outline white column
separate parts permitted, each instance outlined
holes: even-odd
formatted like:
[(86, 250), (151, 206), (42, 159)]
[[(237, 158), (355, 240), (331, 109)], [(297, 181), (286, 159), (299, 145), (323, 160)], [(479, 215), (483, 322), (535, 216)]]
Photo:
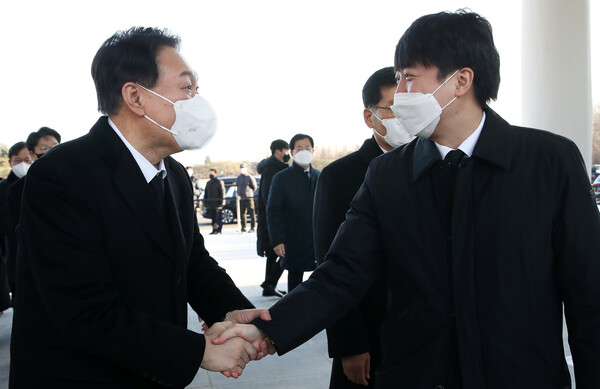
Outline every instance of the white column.
[(576, 143), (582, 154), (589, 173), (592, 149), (591, 135), (592, 131), (591, 73), (589, 0), (523, 0), (522, 27), (522, 113), (524, 126), (545, 129), (567, 137)]

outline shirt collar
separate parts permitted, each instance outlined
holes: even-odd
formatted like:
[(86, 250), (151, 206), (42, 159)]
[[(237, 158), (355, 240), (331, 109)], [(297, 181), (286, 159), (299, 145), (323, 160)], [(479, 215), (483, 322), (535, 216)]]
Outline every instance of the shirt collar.
[[(457, 149), (459, 149), (465, 153), (467, 157), (471, 157), (473, 151), (481, 133), (483, 126), (485, 122), (486, 114), (484, 110), (480, 123), (473, 133), (460, 144)], [(439, 144), (434, 142), (441, 156), (441, 159), (444, 159), (448, 153), (454, 149)]]
[(123, 135), (109, 117), (108, 122), (113, 129), (128, 149), (134, 158), (146, 180), (148, 183), (159, 173), (161, 173), (163, 179), (166, 177), (167, 173), (163, 159), (161, 159), (157, 167), (150, 162), (129, 143)]

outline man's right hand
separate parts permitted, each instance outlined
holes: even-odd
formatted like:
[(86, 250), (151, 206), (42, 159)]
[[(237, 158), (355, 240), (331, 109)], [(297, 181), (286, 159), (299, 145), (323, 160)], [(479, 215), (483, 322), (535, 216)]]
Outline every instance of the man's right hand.
[(222, 372), (227, 376), (231, 376), (236, 379), (241, 375), (247, 363), (251, 360), (256, 359), (258, 352), (254, 346), (242, 338), (238, 337), (229, 339), (217, 345), (213, 344), (213, 340), (219, 337), (223, 329), (223, 326), (228, 327), (234, 326), (232, 323), (224, 322), (226, 323), (218, 323), (219, 329), (211, 327), (204, 336), (206, 340), (204, 355), (201, 363), (201, 367), (206, 370)]
[(273, 247), (273, 249), (277, 256), (281, 257), (285, 257), (285, 247), (283, 243), (281, 243)]
[(349, 380), (354, 383), (366, 386), (368, 386), (368, 382), (367, 379), (370, 379), (370, 355), (367, 351), (366, 353), (345, 357), (342, 358), (342, 365), (344, 373)]

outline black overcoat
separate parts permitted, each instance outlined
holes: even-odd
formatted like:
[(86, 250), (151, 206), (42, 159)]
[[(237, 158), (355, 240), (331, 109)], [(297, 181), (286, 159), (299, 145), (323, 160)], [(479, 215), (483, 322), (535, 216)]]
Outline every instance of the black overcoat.
[(187, 302), (209, 324), (222, 320), (229, 310), (252, 306), (206, 250), (195, 218), (191, 182), (183, 166), (170, 157), (164, 160), (167, 173), (165, 180), (165, 212), (161, 213), (151, 189), (130, 152), (109, 125), (106, 117), (101, 117), (87, 135), (57, 147), (35, 162), (29, 171), (24, 191), (19, 231), (21, 240), (17, 270), (17, 299), (12, 332), (10, 385), (14, 388), (129, 388), (184, 387), (194, 378), (204, 354), (204, 336), (187, 329)]
[(316, 265), (313, 240), (312, 221), (314, 193), (320, 171), (310, 167), (310, 179), (304, 174), (304, 169), (294, 162), (290, 167), (278, 173), (273, 177), (267, 203), (267, 223), (272, 247), (284, 242), (286, 252), (286, 256), (281, 258), (281, 265), (284, 269), (294, 271), (311, 271), (315, 269)]
[(543, 389), (572, 387), (563, 346), (563, 303), (578, 389), (600, 388), (600, 260), (595, 242), (600, 241), (600, 216), (582, 158), (574, 143), (563, 137), (543, 131), (511, 126), (491, 110), (486, 108), (487, 117), (472, 156), (458, 171), (451, 223), (445, 223), (433, 179), (441, 165), (439, 152), (431, 141), (420, 139), (374, 160), (328, 253), (328, 260), (305, 282), (271, 308), (272, 322), (255, 321), (274, 342), (280, 354), (287, 352), (329, 325), (356, 303), (375, 280), (384, 273), (387, 280), (389, 303), (382, 331), (383, 361), (377, 375), (377, 388), (431, 389), (437, 385), (457, 389), (460, 374), (463, 389)]
[(257, 171), (261, 176), (257, 204), (257, 213), (258, 213), (256, 234), (257, 232), (257, 254), (262, 257), (267, 256), (276, 256), (273, 251), (268, 232), (266, 212), (266, 207), (268, 200), (268, 196), (273, 176), (277, 173), (289, 167), (288, 164), (278, 160), (275, 156), (271, 156), (263, 160), (257, 165)]
[[(319, 177), (315, 194), (313, 214), (313, 230), (317, 262), (322, 264), (340, 225), (344, 222), (346, 213), (354, 196), (362, 184), (369, 165), (372, 160), (383, 153), (373, 137), (364, 141), (360, 149), (329, 164), (322, 171)], [(328, 348), (329, 356), (334, 358), (330, 388), (353, 388), (358, 387), (346, 378), (341, 367), (341, 358), (369, 352), (370, 360), (371, 379), (368, 384), (373, 388), (375, 377), (375, 370), (381, 359), (379, 341), (379, 335), (387, 301), (385, 280), (382, 276), (370, 289), (359, 304), (338, 321), (327, 328)]]

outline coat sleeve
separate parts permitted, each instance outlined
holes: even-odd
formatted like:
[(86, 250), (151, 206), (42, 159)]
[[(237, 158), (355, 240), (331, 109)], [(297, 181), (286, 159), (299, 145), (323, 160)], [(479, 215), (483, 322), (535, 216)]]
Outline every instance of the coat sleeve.
[(255, 191), (257, 187), (256, 179), (251, 175), (249, 175), (250, 179), (250, 181), (249, 185), (252, 190)]
[(284, 230), (284, 226), (285, 226), (283, 210), (284, 204), (284, 193), (283, 186), (284, 184), (283, 175), (277, 173), (273, 178), (269, 193), (267, 205), (267, 222), (270, 240), (273, 247), (286, 242), (286, 238)]
[(225, 197), (226, 194), (224, 182), (221, 180), (219, 180), (219, 193), (218, 193), (221, 200), (221, 207), (223, 207), (224, 206), (226, 202)]
[(347, 218), (340, 228), (327, 255), (325, 262), (314, 271), (309, 279), (285, 296), (270, 309), (272, 320), (267, 322), (259, 319), (252, 321), (272, 339), (279, 354), (283, 354), (300, 345), (326, 327), (331, 325), (358, 303), (375, 280), (383, 274), (384, 261), (383, 246), (376, 209), (368, 182), (370, 173), (367, 173), (367, 179), (352, 202)]
[[(344, 201), (339, 200), (344, 197), (338, 192), (347, 186), (335, 179), (340, 177), (326, 168), (320, 173), (316, 189), (313, 210), (313, 229), (316, 259), (319, 264), (323, 263), (340, 225), (344, 221), (347, 208)], [(338, 321), (327, 328), (327, 332), (329, 356), (333, 358), (362, 354), (369, 351), (369, 336), (365, 322), (358, 306), (354, 306), (351, 310)]]
[(553, 245), (558, 261), (557, 275), (559, 287), (563, 296), (569, 343), (573, 358), (577, 389), (600, 388), (600, 314), (600, 257), (597, 244), (600, 238), (600, 215), (591, 188), (583, 160), (575, 144), (569, 141), (560, 163), (565, 167), (559, 185), (561, 189), (557, 221), (554, 231)]

